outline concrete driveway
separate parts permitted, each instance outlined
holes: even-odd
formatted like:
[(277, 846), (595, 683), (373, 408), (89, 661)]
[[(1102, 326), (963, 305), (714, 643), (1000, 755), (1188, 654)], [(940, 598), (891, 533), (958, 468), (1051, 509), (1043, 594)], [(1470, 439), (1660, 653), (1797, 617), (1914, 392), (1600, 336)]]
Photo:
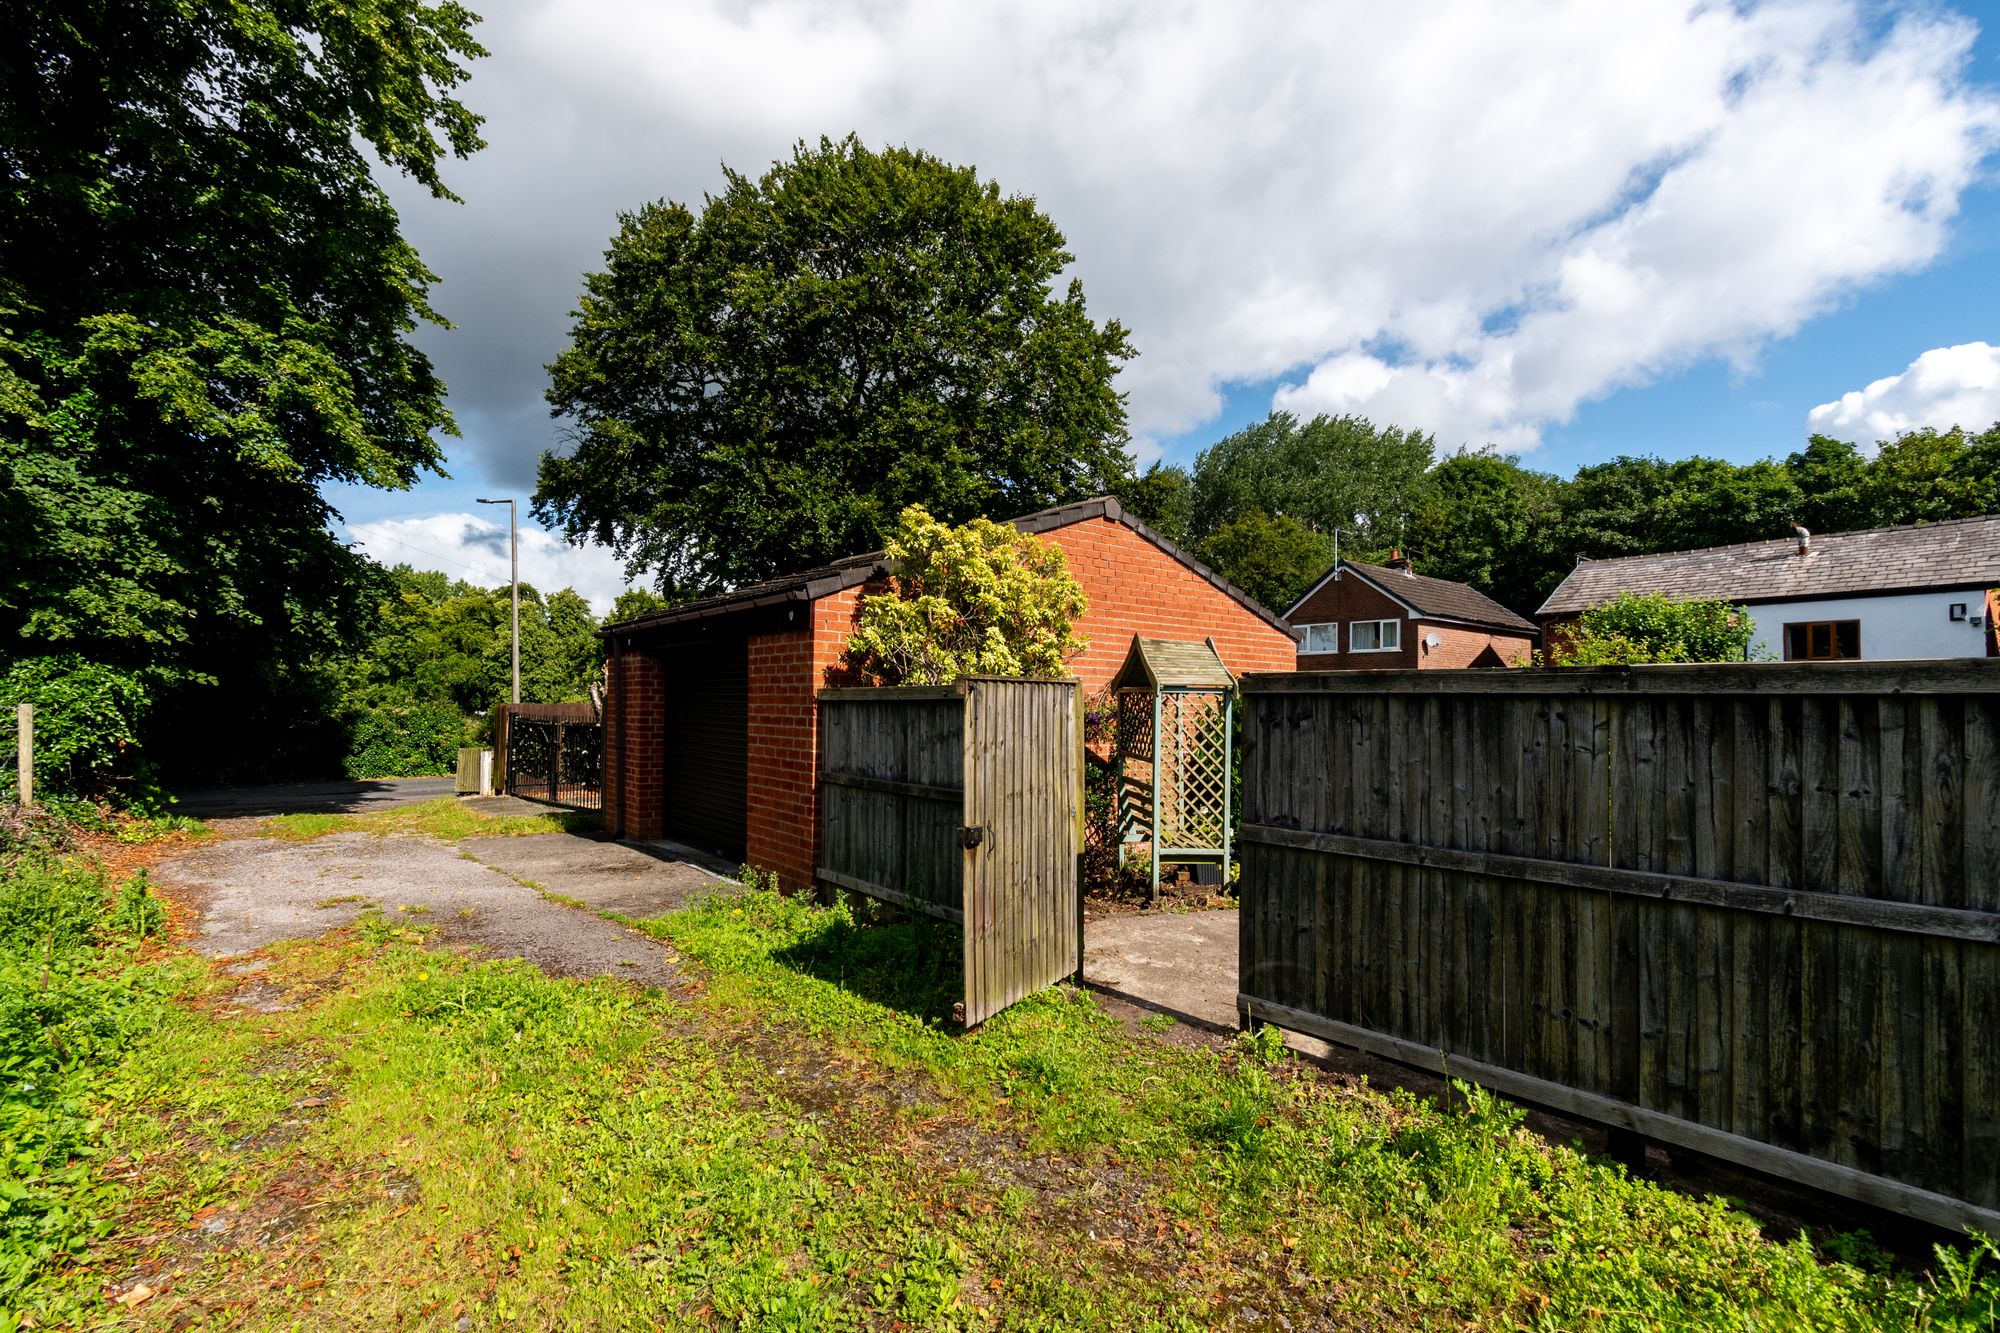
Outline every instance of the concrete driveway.
[[(253, 836), (204, 844), (163, 862), (153, 872), (158, 885), (197, 908), (203, 926), (195, 948), (218, 958), (242, 955), (288, 939), (311, 938), (374, 910), (401, 925), (435, 927), (443, 943), (463, 945), (492, 958), (523, 958), (555, 976), (624, 976), (640, 984), (664, 986), (678, 979), (670, 954), (660, 943), (595, 914), (603, 910), (640, 918), (672, 911), (725, 882), (717, 874), (668, 850), (641, 848), (565, 834), (476, 839), (454, 844), (419, 836), (345, 833), (300, 842)], [(581, 911), (544, 893), (583, 904)]]
[[(1180, 912), (1138, 912), (1109, 916), (1087, 923), (1085, 934), (1085, 982), (1091, 986), (1149, 1010), (1172, 1015), (1192, 1025), (1220, 1033), (1233, 1033), (1238, 1029), (1239, 911), (1232, 909)], [(1287, 1031), (1284, 1042), (1293, 1049), (1323, 1061), (1332, 1057), (1336, 1048), (1316, 1038)], [(1360, 1056), (1360, 1065), (1350, 1058), (1347, 1065), (1366, 1070), (1376, 1068), (1373, 1059)]]
[(286, 813), (346, 813), (415, 803), (455, 794), (455, 777), (427, 777), (423, 778), (383, 779), (189, 790), (175, 794), (175, 813), (203, 819), (270, 815)]
[(1208, 1026), (1235, 1031), (1237, 1024), (1239, 911), (1231, 909), (1180, 913), (1138, 912), (1105, 917), (1088, 923), (1085, 932), (1085, 981), (1142, 1005)]

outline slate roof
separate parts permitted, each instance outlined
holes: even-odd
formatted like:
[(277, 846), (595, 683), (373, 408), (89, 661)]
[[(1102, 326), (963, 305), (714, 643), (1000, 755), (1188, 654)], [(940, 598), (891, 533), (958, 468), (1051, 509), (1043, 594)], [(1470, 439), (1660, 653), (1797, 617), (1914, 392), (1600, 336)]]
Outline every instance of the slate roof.
[[(1536, 625), (1463, 583), (1342, 558), (1336, 568), (1350, 571), (1415, 612), (1418, 618), (1460, 622), (1486, 628), (1503, 629), (1528, 634), (1536, 633)], [(1287, 617), (1298, 610), (1336, 571), (1330, 570), (1287, 610)]]
[(1987, 588), (2000, 586), (2000, 514), (1938, 523), (1812, 535), (1807, 555), (1798, 555), (1795, 537), (1687, 551), (1579, 562), (1537, 612), (1544, 617), (1575, 614), (1611, 600), (1621, 592), (1662, 592), (1682, 598), (1721, 598), (1744, 603), (1887, 594), (1935, 588)]
[[(886, 554), (879, 551), (856, 555), (638, 617), (633, 620), (599, 628), (600, 636), (690, 622), (788, 602), (810, 602), (886, 575), (890, 571)], [(1119, 501), (1110, 495), (1097, 497), (1017, 517), (1010, 522), (1018, 531), (1031, 534), (1049, 531), (1096, 517), (1123, 523), (1207, 582), (1281, 632), (1290, 634), (1289, 626), (1268, 609), (1198, 561), (1180, 547), (1124, 511)]]
[(1150, 639), (1135, 635), (1124, 662), (1110, 684), (1111, 689), (1134, 688), (1150, 689), (1167, 688), (1230, 689), (1236, 683), (1210, 642), (1199, 643)]

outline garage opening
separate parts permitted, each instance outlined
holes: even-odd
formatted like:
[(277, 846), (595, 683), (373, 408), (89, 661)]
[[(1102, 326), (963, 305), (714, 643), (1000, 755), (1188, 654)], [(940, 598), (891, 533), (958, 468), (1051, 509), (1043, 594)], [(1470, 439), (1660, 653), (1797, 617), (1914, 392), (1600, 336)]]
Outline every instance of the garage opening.
[(664, 649), (664, 830), (668, 838), (734, 860), (745, 855), (747, 815), (748, 703), (748, 650), (744, 638), (726, 638), (694, 644), (677, 645)]

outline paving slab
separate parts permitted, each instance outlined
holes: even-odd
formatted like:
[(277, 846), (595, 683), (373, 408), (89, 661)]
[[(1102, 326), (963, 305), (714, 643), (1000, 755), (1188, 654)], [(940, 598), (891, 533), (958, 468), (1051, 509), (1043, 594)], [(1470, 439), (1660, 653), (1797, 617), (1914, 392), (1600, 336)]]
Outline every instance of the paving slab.
[(713, 890), (723, 879), (692, 853), (678, 854), (666, 847), (558, 835), (467, 839), (458, 845), (484, 864), (581, 903), (593, 911), (608, 911), (636, 918), (656, 916), (685, 907), (695, 897)]
[[(622, 976), (642, 985), (666, 986), (679, 979), (670, 952), (657, 941), (593, 914), (548, 899), (513, 873), (484, 863), (470, 848), (419, 836), (348, 833), (301, 841), (246, 836), (207, 844), (161, 862), (153, 874), (162, 887), (192, 903), (200, 913), (203, 930), (193, 947), (214, 957), (237, 957), (285, 940), (313, 938), (372, 909), (413, 926), (436, 927), (443, 943), (466, 945), (492, 958), (522, 958), (554, 976)], [(546, 889), (573, 897), (599, 880), (603, 844), (560, 834), (497, 841), (546, 844), (537, 860)], [(654, 881), (647, 901), (685, 900), (690, 888), (678, 883), (671, 890)], [(690, 873), (644, 857), (678, 879)], [(572, 880), (564, 868), (571, 863), (583, 868)]]
[[(1220, 909), (1184, 912), (1134, 912), (1103, 917), (1086, 924), (1084, 969), (1086, 983), (1139, 1005), (1214, 1030), (1234, 1032), (1238, 1026), (1239, 910)], [(1325, 1056), (1332, 1048), (1315, 1038), (1287, 1032), (1286, 1044), (1308, 1055)]]

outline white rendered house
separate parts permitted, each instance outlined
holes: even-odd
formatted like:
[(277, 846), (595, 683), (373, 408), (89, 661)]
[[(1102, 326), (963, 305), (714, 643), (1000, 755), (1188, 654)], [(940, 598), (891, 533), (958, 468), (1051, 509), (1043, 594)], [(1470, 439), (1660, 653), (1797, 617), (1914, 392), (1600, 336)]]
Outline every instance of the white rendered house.
[(1789, 661), (1931, 659), (2000, 656), (1994, 617), (2000, 613), (2000, 514), (1928, 524), (1829, 534), (1805, 534), (1769, 541), (1625, 558), (1580, 561), (1536, 614), (1545, 631), (1625, 592), (1662, 592), (1679, 598), (1722, 598), (1744, 606), (1757, 626), (1750, 655)]

